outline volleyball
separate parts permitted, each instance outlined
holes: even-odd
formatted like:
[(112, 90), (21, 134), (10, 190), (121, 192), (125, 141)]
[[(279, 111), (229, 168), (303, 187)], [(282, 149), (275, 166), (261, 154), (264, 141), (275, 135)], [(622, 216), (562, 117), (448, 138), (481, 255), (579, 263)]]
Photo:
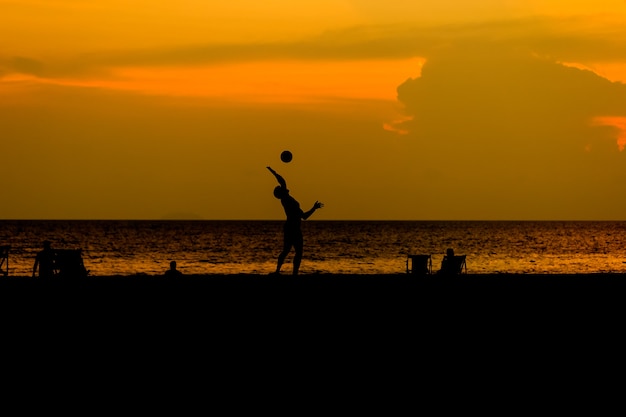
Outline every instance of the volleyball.
[(292, 160), (293, 156), (291, 152), (287, 150), (286, 150), (281, 153), (280, 157), (282, 162), (288, 163)]

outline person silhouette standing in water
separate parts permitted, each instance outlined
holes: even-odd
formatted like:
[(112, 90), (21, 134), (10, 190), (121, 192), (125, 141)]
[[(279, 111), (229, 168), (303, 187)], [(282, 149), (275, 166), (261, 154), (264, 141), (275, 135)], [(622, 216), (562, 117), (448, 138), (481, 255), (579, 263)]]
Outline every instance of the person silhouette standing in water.
[(322, 203), (316, 201), (311, 209), (305, 212), (300, 208), (300, 204), (289, 193), (285, 179), (270, 167), (266, 167), (276, 178), (279, 184), (274, 190), (274, 196), (278, 199), (280, 199), (287, 218), (284, 224), (284, 240), (283, 249), (278, 258), (276, 270), (273, 274), (280, 274), (281, 267), (292, 248), (295, 248), (295, 255), (293, 259), (293, 275), (298, 275), (299, 270), (303, 253), (303, 237), (301, 229), (301, 221), (307, 219), (318, 209), (323, 207)]

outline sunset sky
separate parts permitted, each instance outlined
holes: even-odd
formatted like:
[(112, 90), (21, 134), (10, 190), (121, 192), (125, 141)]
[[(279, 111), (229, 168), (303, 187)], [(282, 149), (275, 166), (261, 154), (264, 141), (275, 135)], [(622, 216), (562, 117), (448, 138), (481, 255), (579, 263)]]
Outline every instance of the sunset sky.
[[(429, 0), (410, 2), (403, 0), (233, 0), (226, 2), (207, 0), (0, 0), (0, 219), (283, 219), (281, 204), (271, 195), (276, 182), (265, 167), (271, 166), (285, 177), (292, 194), (306, 211), (318, 199), (326, 204), (314, 219), (419, 220), (626, 220), (626, 0)], [(278, 155), (287, 148), (295, 155), (290, 164), (281, 163)]]

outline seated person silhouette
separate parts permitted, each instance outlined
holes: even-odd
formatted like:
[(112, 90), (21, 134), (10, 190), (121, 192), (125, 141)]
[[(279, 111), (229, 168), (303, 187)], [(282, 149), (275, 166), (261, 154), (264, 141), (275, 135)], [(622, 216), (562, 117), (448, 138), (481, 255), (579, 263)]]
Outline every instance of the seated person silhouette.
[(176, 261), (171, 261), (170, 264), (170, 269), (165, 272), (165, 277), (170, 278), (180, 277), (184, 274), (182, 272), (176, 269), (177, 265)]
[(40, 278), (50, 278), (54, 276), (55, 257), (55, 253), (51, 246), (51, 242), (47, 240), (43, 242), (43, 250), (39, 251), (36, 256), (35, 261), (33, 268), (33, 272), (32, 276), (35, 277), (38, 269)]
[(454, 251), (452, 248), (448, 248), (444, 257), (442, 261), (441, 268), (438, 272), (438, 274), (447, 275), (457, 275), (459, 272), (459, 265), (455, 257)]

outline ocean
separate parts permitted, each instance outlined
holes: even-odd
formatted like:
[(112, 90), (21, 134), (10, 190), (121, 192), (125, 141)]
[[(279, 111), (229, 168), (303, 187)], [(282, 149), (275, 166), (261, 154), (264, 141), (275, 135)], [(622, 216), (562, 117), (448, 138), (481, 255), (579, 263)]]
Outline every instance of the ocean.
[[(310, 220), (303, 223), (305, 250), (300, 272), (304, 274), (323, 273), (354, 274), (393, 274), (406, 272), (408, 254), (432, 254), (433, 270), (438, 269), (447, 247), (467, 256), (467, 272), (485, 274), (511, 273), (526, 274), (626, 273), (626, 222), (622, 221), (328, 221)], [(50, 240), (54, 249), (81, 249), (84, 264), (90, 276), (133, 275), (162, 275), (169, 267), (170, 261), (175, 260), (180, 271), (186, 274), (268, 274), (274, 270), (277, 256), (282, 247), (282, 221), (112, 221), (16, 220), (0, 220), (0, 245), (10, 245), (9, 272), (10, 276), (31, 276), (36, 253), (41, 249), (43, 240)], [(283, 274), (291, 273), (291, 254), (283, 267)]]

